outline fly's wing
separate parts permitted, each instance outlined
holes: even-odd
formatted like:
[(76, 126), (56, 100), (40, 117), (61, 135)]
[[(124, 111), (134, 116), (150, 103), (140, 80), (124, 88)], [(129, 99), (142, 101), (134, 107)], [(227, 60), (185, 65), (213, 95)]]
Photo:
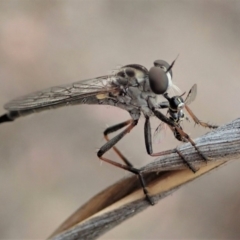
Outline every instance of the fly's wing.
[(94, 96), (101, 98), (104, 98), (105, 94), (110, 93), (117, 94), (120, 90), (120, 88), (113, 84), (115, 78), (117, 77), (114, 75), (110, 75), (87, 80), (75, 82), (75, 83), (53, 87), (49, 88), (45, 90), (36, 92), (13, 100), (6, 104), (5, 104), (4, 108), (9, 111), (21, 111), (25, 110), (38, 109), (47, 107), (60, 105), (66, 103), (66, 105), (71, 102)]
[(195, 83), (192, 88), (190, 90), (184, 102), (186, 106), (187, 105), (188, 105), (195, 100), (197, 93), (197, 86)]

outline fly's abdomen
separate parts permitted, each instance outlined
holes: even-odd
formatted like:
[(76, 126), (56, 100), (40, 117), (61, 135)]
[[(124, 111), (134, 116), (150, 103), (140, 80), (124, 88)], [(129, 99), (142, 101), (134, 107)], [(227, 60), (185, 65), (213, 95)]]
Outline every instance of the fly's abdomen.
[(81, 104), (100, 105), (108, 105), (115, 106), (117, 102), (118, 101), (112, 98), (110, 99), (107, 94), (97, 94), (99, 95), (85, 97), (83, 98), (79, 98), (73, 99), (69, 101), (60, 102), (56, 102), (53, 104), (47, 105), (43, 105), (39, 104), (39, 105), (34, 107), (34, 108), (18, 110), (11, 110), (6, 114), (10, 117), (9, 118), (13, 120), (19, 117), (28, 115), (34, 113), (42, 112), (43, 111), (55, 109), (66, 106), (81, 105)]

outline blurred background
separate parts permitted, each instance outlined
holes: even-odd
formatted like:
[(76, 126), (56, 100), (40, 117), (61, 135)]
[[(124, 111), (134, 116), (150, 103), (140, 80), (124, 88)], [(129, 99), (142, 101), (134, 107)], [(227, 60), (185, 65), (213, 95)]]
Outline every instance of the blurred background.
[[(0, 0), (0, 102), (1, 106), (13, 98), (52, 86), (91, 78), (107, 74), (117, 66), (134, 63), (141, 64), (150, 69), (154, 60), (161, 59), (171, 62), (180, 54), (173, 70), (174, 83), (183, 91), (188, 91), (195, 82), (198, 86), (198, 97), (190, 107), (200, 119), (221, 125), (239, 117), (240, 61), (240, 2), (236, 0), (214, 1), (132, 1), (60, 1)], [(105, 143), (101, 132), (108, 126), (129, 119), (129, 114), (121, 109), (104, 106), (90, 106), (86, 105), (62, 108), (33, 115), (0, 126), (0, 239), (44, 239), (73, 212), (95, 194), (127, 175), (125, 172), (104, 163), (100, 164), (95, 152)], [(164, 239), (239, 238), (240, 204), (239, 175), (240, 161), (235, 161), (185, 186), (156, 205), (127, 221), (104, 235), (99, 239)], [(144, 143), (142, 119), (136, 128), (125, 138), (118, 145), (134, 164), (137, 168), (154, 160), (146, 154)], [(155, 152), (172, 148), (180, 144), (169, 131), (163, 143), (154, 145)], [(194, 138), (207, 132), (191, 122), (184, 125), (185, 130)], [(152, 125), (153, 130), (159, 124), (157, 120), (153, 118)], [(116, 156), (110, 151), (109, 158), (117, 160)], [(4, 115), (5, 109), (1, 107), (0, 113)]]

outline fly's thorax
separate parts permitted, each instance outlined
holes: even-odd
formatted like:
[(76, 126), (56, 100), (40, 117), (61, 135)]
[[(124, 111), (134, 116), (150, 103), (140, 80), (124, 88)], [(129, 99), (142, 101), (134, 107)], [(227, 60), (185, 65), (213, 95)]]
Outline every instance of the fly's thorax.
[(131, 110), (130, 109), (129, 113), (133, 120), (138, 120), (140, 118), (141, 114), (140, 110), (136, 108), (135, 108)]
[(121, 103), (126, 104), (130, 104), (131, 102), (131, 97), (126, 94), (122, 94), (122, 95), (117, 96), (118, 101)]
[(141, 97), (146, 100), (150, 99), (151, 97), (152, 101), (157, 102), (158, 96), (150, 91), (149, 92), (141, 91)]
[(144, 82), (148, 75), (148, 70), (144, 67), (141, 65), (135, 64), (131, 64), (122, 67), (119, 69), (115, 71), (116, 81), (117, 79), (116, 84), (122, 85), (127, 86), (125, 85), (131, 86), (135, 86), (140, 84), (143, 82)]
[(125, 74), (124, 77), (131, 78), (135, 78), (137, 80), (138, 84), (140, 84), (145, 81), (145, 80), (148, 76), (148, 71), (144, 66), (136, 64), (130, 64), (125, 66), (120, 69)]
[(145, 98), (142, 97), (142, 91), (137, 87), (129, 87), (127, 93), (127, 97), (128, 95), (131, 99), (130, 105), (131, 104), (135, 106), (136, 107), (140, 107), (138, 108), (144, 107), (148, 107), (148, 104)]
[(145, 117), (148, 116), (146, 117), (150, 117), (154, 115), (151, 109), (147, 106), (142, 106), (141, 109), (141, 111)]

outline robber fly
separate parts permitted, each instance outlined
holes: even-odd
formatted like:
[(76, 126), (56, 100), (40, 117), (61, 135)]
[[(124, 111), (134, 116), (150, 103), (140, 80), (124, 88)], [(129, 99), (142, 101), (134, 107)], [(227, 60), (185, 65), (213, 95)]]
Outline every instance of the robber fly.
[[(155, 157), (159, 153), (153, 153), (152, 148), (151, 128), (149, 118), (153, 115), (170, 126), (184, 138), (190, 141), (197, 151), (196, 145), (191, 142), (188, 136), (179, 126), (174, 120), (167, 117), (159, 111), (161, 107), (156, 96), (166, 94), (168, 90), (174, 87), (172, 80), (172, 68), (176, 59), (170, 64), (162, 60), (156, 60), (153, 67), (148, 70), (143, 65), (134, 64), (126, 65), (109, 75), (77, 82), (71, 84), (54, 87), (41, 91), (36, 92), (16, 99), (9, 102), (4, 107), (8, 112), (0, 117), (0, 123), (12, 121), (19, 117), (28, 115), (36, 112), (68, 105), (85, 104), (99, 104), (115, 106), (125, 110), (129, 112), (131, 119), (108, 128), (104, 132), (104, 136), (107, 141), (96, 154), (100, 159), (113, 165), (131, 172), (138, 176), (145, 195), (148, 200), (153, 206), (154, 202), (148, 193), (145, 182), (141, 174), (140, 170), (136, 169), (122, 154), (114, 145), (120, 140), (136, 126), (142, 113), (145, 118), (144, 134), (145, 136), (145, 143), (148, 154)], [(118, 163), (103, 156), (111, 147), (115, 151), (125, 164)], [(126, 128), (110, 140), (107, 135), (125, 127)]]

